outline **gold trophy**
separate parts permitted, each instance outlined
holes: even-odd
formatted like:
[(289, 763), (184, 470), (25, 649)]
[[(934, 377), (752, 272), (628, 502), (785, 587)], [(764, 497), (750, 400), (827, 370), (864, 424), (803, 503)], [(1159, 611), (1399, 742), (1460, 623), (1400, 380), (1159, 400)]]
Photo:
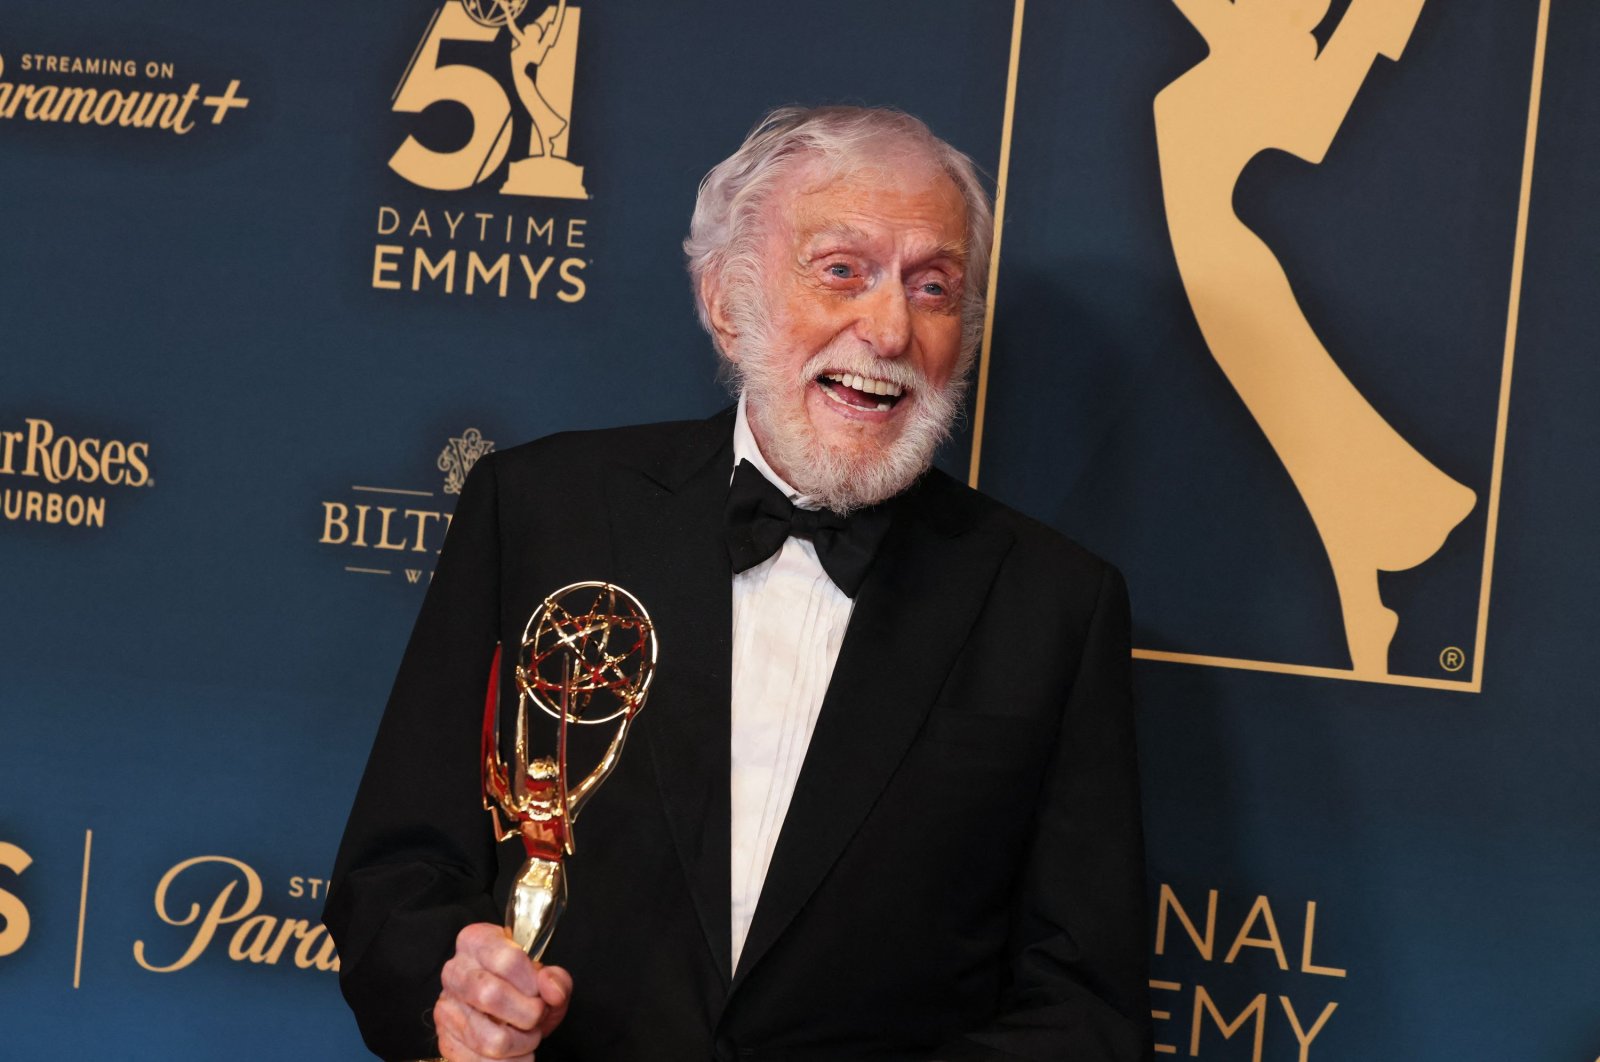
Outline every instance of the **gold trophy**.
[[(496, 651), (485, 710), (481, 759), (485, 808), (491, 813), (497, 841), (521, 835), (527, 854), (507, 903), (504, 922), (510, 938), (536, 961), (541, 958), (568, 897), (563, 858), (574, 853), (573, 824), (585, 803), (616, 767), (631, 724), (643, 706), (656, 667), (657, 647), (653, 624), (641, 603), (626, 590), (606, 582), (579, 582), (554, 591), (530, 617), (525, 627), (513, 671), (518, 692), (512, 765), (509, 775), (500, 753), (499, 691), (500, 649)], [(598, 726), (615, 723), (616, 731), (597, 765), (578, 783), (569, 785), (568, 726)], [(555, 721), (555, 755), (529, 757), (529, 704)]]

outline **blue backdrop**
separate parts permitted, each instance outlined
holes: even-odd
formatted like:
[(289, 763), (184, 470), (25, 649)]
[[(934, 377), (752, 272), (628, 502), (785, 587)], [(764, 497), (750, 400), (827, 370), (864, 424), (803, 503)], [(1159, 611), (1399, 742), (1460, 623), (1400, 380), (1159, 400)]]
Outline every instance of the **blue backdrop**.
[[(1173, 258), (1152, 109), (1156, 94), (1207, 55), (1206, 43), (1168, 0), (900, 2), (805, 8), (727, 3), (584, 2), (539, 75), (549, 95), (570, 99), (564, 156), (582, 171), (583, 199), (500, 191), (530, 132), (507, 63), (508, 33), (476, 30), (461, 2), (279, 4), (228, 13), (195, 3), (88, 3), (0, 12), (0, 1054), (8, 1057), (359, 1058), (318, 918), (333, 848), (454, 501), (445, 454), (481, 438), (501, 447), (563, 429), (703, 415), (727, 402), (694, 315), (679, 248), (698, 179), (772, 105), (840, 101), (904, 106), (1004, 180), (1004, 219), (986, 383), (942, 463), (1122, 565), (1134, 595), (1158, 1051), (1213, 1060), (1589, 1060), (1600, 1054), (1596, 680), (1588, 657), (1596, 638), (1597, 301), (1600, 9), (1574, 0), (1425, 3), (1401, 60), (1377, 59), (1320, 165), (1269, 150), (1244, 170), (1233, 206), (1283, 263), (1307, 319), (1360, 393), (1430, 460), (1476, 493), (1477, 506), (1427, 562), (1379, 582), (1400, 620), (1384, 677), (1355, 681), (1326, 552), (1285, 468), (1209, 352)], [(466, 188), (425, 187), (390, 166), (408, 136), (451, 163)], [(1358, 1), (1335, 3), (1317, 36), (1328, 42)], [(396, 109), (418, 93), (441, 98), (421, 114)]]

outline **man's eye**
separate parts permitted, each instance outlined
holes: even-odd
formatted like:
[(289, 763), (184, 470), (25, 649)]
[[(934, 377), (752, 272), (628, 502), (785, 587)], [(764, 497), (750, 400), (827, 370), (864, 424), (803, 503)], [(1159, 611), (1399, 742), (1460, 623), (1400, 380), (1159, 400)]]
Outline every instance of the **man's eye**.
[(835, 263), (827, 267), (827, 272), (832, 276), (841, 279), (848, 279), (854, 275), (853, 271), (849, 265), (844, 263)]
[(943, 296), (946, 292), (944, 285), (937, 282), (928, 282), (923, 284), (921, 290), (926, 294), (933, 296)]

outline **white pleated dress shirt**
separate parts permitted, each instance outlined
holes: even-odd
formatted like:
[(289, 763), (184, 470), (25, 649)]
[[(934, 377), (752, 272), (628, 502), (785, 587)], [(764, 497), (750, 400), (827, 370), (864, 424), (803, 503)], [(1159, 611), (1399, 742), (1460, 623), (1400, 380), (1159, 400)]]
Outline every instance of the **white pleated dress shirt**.
[[(825, 572), (810, 541), (791, 537), (775, 556), (732, 578), (731, 743), (731, 900), (732, 962), (736, 968), (853, 608), (853, 600), (838, 589)], [(818, 508), (783, 481), (767, 464), (748, 425), (744, 398), (740, 398), (735, 425), (734, 461), (748, 460), (800, 508)]]

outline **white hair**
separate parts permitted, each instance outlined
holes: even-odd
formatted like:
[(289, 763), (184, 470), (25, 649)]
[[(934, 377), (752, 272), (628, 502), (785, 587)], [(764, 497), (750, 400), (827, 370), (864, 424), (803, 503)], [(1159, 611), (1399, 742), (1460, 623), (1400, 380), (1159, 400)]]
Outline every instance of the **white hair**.
[(966, 259), (963, 278), (962, 341), (954, 377), (964, 379), (981, 342), (993, 229), (991, 202), (973, 160), (938, 137), (920, 119), (896, 109), (848, 106), (780, 107), (760, 120), (733, 154), (713, 168), (700, 183), (689, 233), (683, 244), (700, 319), (724, 359), (724, 368), (738, 372), (717, 340), (702, 290), (702, 279), (711, 275), (731, 297), (723, 308), (741, 330), (760, 330), (763, 223), (769, 200), (781, 177), (802, 165), (820, 163), (840, 173), (901, 156), (907, 148), (927, 158), (954, 182), (966, 205)]

